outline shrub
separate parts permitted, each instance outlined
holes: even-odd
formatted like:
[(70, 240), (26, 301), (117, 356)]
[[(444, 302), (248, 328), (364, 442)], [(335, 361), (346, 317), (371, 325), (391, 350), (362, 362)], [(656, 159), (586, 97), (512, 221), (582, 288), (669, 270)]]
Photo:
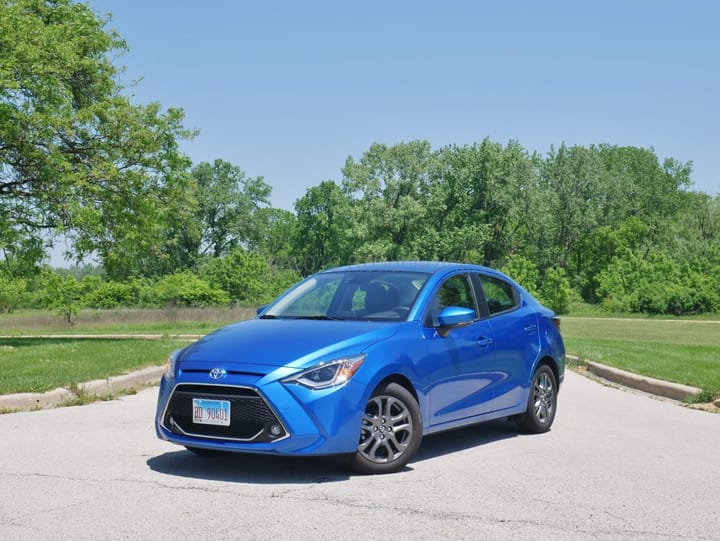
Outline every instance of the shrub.
[(523, 256), (518, 254), (509, 255), (507, 262), (500, 270), (513, 279), (535, 297), (539, 297), (538, 284), (540, 280), (540, 275), (537, 267), (535, 263)]
[(554, 267), (546, 270), (542, 279), (539, 294), (539, 300), (544, 304), (559, 314), (567, 313), (569, 307), (572, 294), (572, 289), (564, 268)]
[(18, 308), (22, 305), (27, 293), (27, 281), (20, 279), (7, 278), (3, 276), (0, 276), (0, 313), (5, 312), (9, 313)]
[(266, 303), (299, 279), (298, 274), (290, 270), (273, 271), (262, 256), (237, 249), (225, 257), (208, 260), (202, 268), (201, 274), (210, 284), (226, 292), (232, 300), (245, 304), (258, 305)]
[(621, 257), (614, 258), (612, 262), (598, 277), (599, 287), (597, 293), (603, 307), (615, 311), (642, 312), (654, 314), (664, 314), (683, 315), (720, 310), (720, 281), (717, 277), (720, 273), (718, 269), (707, 261), (692, 261), (681, 264), (673, 260), (665, 252), (653, 251), (643, 258), (632, 252), (627, 252)]
[(50, 273), (46, 276), (45, 283), (45, 299), (47, 307), (53, 310), (59, 315), (63, 316), (68, 325), (73, 326), (80, 307), (80, 302), (82, 295), (82, 289), (80, 284), (73, 275), (69, 275), (64, 278), (56, 273)]
[(100, 283), (93, 289), (84, 294), (82, 301), (83, 305), (90, 308), (116, 308), (121, 306), (128, 307), (136, 305), (138, 301), (132, 283), (121, 283), (112, 281)]
[(189, 272), (183, 272), (166, 276), (159, 281), (156, 286), (157, 296), (162, 303), (170, 306), (195, 307), (201, 307), (229, 303), (229, 298), (226, 292), (209, 284), (205, 281)]

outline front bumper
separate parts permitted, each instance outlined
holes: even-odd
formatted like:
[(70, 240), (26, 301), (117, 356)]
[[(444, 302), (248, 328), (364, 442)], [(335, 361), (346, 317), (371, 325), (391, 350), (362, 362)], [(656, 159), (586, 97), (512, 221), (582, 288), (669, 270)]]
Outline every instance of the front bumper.
[[(221, 385), (211, 381), (209, 375), (195, 369), (189, 374), (181, 374), (179, 379), (162, 378), (160, 388), (155, 423), (157, 435), (161, 439), (184, 446), (236, 452), (293, 455), (324, 455), (350, 453), (357, 449), (364, 406), (368, 399), (365, 386), (352, 380), (343, 385), (321, 390), (312, 390), (295, 383), (286, 384), (279, 382), (286, 374), (246, 374), (231, 371)], [(231, 416), (229, 427), (195, 424), (192, 420), (192, 398), (207, 398), (230, 401)]]

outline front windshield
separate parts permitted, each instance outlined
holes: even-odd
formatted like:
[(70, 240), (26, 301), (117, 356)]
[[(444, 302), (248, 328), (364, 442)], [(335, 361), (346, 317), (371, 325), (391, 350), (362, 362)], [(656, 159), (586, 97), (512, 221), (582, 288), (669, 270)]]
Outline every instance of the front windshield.
[(339, 271), (319, 274), (299, 284), (263, 314), (263, 318), (335, 319), (344, 320), (405, 320), (418, 294), (428, 277), (425, 273), (394, 271)]

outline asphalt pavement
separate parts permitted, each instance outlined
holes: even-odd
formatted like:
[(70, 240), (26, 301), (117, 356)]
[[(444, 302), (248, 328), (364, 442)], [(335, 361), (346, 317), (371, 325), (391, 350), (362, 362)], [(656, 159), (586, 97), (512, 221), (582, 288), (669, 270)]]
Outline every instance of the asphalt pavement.
[(152, 423), (158, 389), (151, 388), (111, 401), (88, 405), (0, 415), (0, 540), (171, 539), (317, 539), (340, 540), (391, 539), (636, 540), (720, 540), (720, 415), (680, 407), (676, 403), (610, 387), (570, 372), (560, 393), (558, 414), (552, 431), (541, 435), (519, 435), (511, 422), (499, 421), (425, 438), (416, 458), (400, 473), (383, 476), (353, 476), (337, 461), (240, 455), (203, 459), (155, 437)]

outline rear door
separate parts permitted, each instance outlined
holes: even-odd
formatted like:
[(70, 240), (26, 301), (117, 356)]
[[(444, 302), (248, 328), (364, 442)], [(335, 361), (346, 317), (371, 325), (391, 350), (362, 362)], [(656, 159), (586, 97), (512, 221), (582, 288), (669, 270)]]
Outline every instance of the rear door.
[(534, 310), (523, 302), (519, 291), (510, 283), (499, 277), (481, 273), (473, 276), (473, 282), (481, 302), (487, 306), (488, 320), (494, 338), (493, 367), (501, 374), (494, 387), (493, 408), (499, 410), (515, 407), (525, 400), (526, 395), (525, 388), (529, 383), (532, 366), (539, 352), (540, 344), (537, 316)]

